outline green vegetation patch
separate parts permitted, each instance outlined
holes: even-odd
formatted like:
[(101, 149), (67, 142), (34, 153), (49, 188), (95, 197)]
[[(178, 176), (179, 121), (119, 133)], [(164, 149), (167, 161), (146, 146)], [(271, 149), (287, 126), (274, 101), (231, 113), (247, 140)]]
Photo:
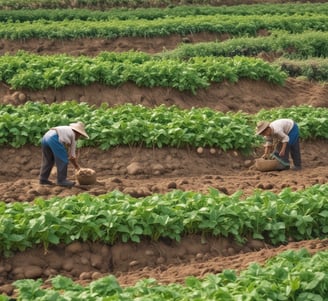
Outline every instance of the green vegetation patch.
[(20, 147), (26, 144), (40, 145), (41, 137), (49, 128), (59, 125), (64, 125), (79, 120), (84, 122), (90, 139), (79, 141), (79, 146), (93, 146), (105, 150), (118, 145), (141, 145), (145, 147), (162, 147), (166, 146), (177, 147), (217, 147), (223, 150), (239, 150), (248, 152), (261, 143), (261, 137), (255, 136), (255, 126), (257, 121), (261, 119), (272, 120), (279, 118), (292, 118), (299, 124), (301, 139), (308, 139), (321, 138), (328, 139), (328, 108), (315, 108), (308, 106), (293, 107), (284, 109), (262, 110), (256, 115), (250, 115), (240, 112), (235, 113), (231, 112), (225, 113), (206, 108), (196, 108), (189, 110), (184, 110), (175, 106), (167, 107), (163, 105), (153, 108), (149, 108), (139, 105), (126, 104), (114, 107), (104, 104), (98, 108), (87, 104), (70, 101), (62, 103), (54, 103), (49, 105), (38, 102), (28, 102), (22, 106), (0, 105), (0, 145), (10, 145), (14, 147)]
[(274, 30), (284, 30), (290, 33), (300, 33), (308, 30), (319, 31), (328, 31), (328, 16), (324, 14), (318, 15), (313, 15), (309, 14), (308, 16), (299, 15), (285, 16), (278, 15), (268, 16), (257, 15), (253, 16), (223, 15), (204, 16), (204, 15), (180, 17), (150, 20), (120, 20), (96, 21), (68, 20), (58, 21), (44, 20), (20, 22), (6, 22), (0, 23), (0, 38), (7, 39), (29, 39), (33, 38), (60, 39), (99, 38), (114, 39), (120, 37), (161, 37), (176, 34), (184, 36), (190, 34), (202, 32), (207, 32), (221, 34), (230, 34), (236, 36), (256, 36), (259, 31), (265, 29), (269, 31)]
[(258, 190), (248, 197), (243, 197), (242, 191), (237, 192), (230, 196), (224, 194), (215, 189), (210, 189), (208, 194), (176, 190), (163, 195), (157, 194), (142, 198), (134, 198), (117, 191), (98, 196), (94, 196), (87, 193), (62, 198), (56, 197), (46, 200), (38, 198), (32, 203), (24, 202), (0, 203), (0, 252), (8, 256), (17, 249), (21, 251), (41, 244), (46, 250), (49, 245), (56, 245), (60, 243), (68, 244), (74, 241), (89, 241), (113, 244), (117, 242), (139, 242), (146, 237), (156, 241), (160, 238), (167, 238), (178, 241), (184, 235), (192, 233), (197, 234), (227, 237), (243, 244), (247, 238), (263, 240), (274, 245), (285, 243), (290, 239), (298, 241), (302, 240), (327, 237), (328, 229), (328, 204), (327, 199), (328, 189), (327, 185), (316, 185), (301, 191), (293, 192), (290, 188), (286, 188), (277, 195), (271, 192)]
[(328, 33), (317, 31), (309, 31), (297, 34), (292, 34), (281, 31), (273, 31), (268, 36), (256, 37), (248, 37), (234, 38), (219, 42), (215, 42), (191, 44), (182, 44), (172, 51), (167, 51), (159, 54), (161, 57), (185, 59), (197, 56), (223, 56), (227, 57), (236, 56), (255, 56), (263, 52), (268, 54), (281, 55), (286, 58), (293, 59), (323, 58), (327, 58), (328, 54)]
[[(17, 22), (32, 21), (40, 19), (56, 21), (71, 20), (75, 19), (80, 20), (92, 20), (97, 21), (115, 19), (121, 20), (138, 19), (143, 19), (150, 20), (177, 17), (204, 15), (239, 15), (243, 16), (250, 15), (281, 15), (285, 16), (299, 14), (297, 15), (320, 14), (328, 14), (328, 3), (297, 3), (273, 4), (268, 3), (249, 5), (238, 5), (228, 6), (222, 5), (218, 6), (202, 5), (182, 5), (157, 8), (155, 7), (141, 8), (141, 6), (133, 9), (127, 8), (121, 8), (123, 3), (121, 0), (120, 7), (108, 10), (104, 10), (69, 8), (65, 8), (59, 9), (60, 5), (63, 1), (58, 0), (58, 7), (53, 7), (53, 9), (35, 9), (34, 5), (32, 0), (20, 0), (11, 1), (13, 9), (4, 9), (0, 11), (0, 22), (12, 21)], [(10, 1), (0, 0), (0, 8), (6, 5), (10, 6)], [(39, 0), (39, 7), (47, 7)], [(48, 0), (49, 3), (55, 4), (56, 0)], [(116, 3), (112, 0), (106, 4), (114, 4)], [(22, 7), (22, 9), (13, 10), (16, 8)], [(33, 9), (28, 9), (29, 4)], [(24, 10), (23, 1), (26, 5)], [(78, 4), (79, 0), (74, 1)], [(99, 1), (104, 2), (104, 0)]]
[(20, 51), (15, 55), (5, 55), (0, 57), (0, 80), (10, 85), (15, 89), (26, 88), (33, 90), (41, 90), (49, 88), (59, 88), (69, 85), (87, 86), (93, 83), (99, 83), (114, 87), (127, 82), (134, 82), (137, 86), (146, 87), (168, 87), (175, 88), (181, 91), (190, 91), (195, 94), (197, 89), (209, 87), (210, 83), (225, 81), (236, 82), (241, 78), (247, 78), (257, 80), (262, 79), (281, 85), (287, 77), (286, 73), (282, 72), (278, 66), (274, 66), (260, 59), (243, 57), (226, 58), (222, 57), (194, 57), (186, 61), (177, 59), (159, 59), (143, 53), (130, 52), (121, 54), (105, 52), (93, 58), (83, 56), (75, 57), (64, 55), (41, 56)]

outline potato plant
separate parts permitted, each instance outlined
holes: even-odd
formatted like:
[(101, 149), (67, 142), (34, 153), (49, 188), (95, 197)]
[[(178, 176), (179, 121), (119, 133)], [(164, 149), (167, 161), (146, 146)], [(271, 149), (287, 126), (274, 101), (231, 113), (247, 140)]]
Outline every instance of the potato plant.
[(236, 82), (241, 78), (247, 78), (256, 80), (263, 79), (276, 84), (283, 84), (287, 76), (278, 66), (272, 65), (260, 59), (243, 57), (226, 58), (220, 57), (195, 57), (188, 60), (178, 59), (161, 59), (144, 54), (131, 52), (123, 54), (102, 53), (94, 58), (81, 56), (75, 57), (64, 55), (41, 56), (20, 51), (15, 55), (6, 54), (0, 57), (0, 80), (16, 89), (25, 88), (33, 90), (41, 90), (49, 88), (59, 88), (71, 85), (86, 86), (95, 83), (103, 84), (114, 87), (127, 82), (132, 82), (141, 87), (168, 87), (175, 88), (180, 91), (190, 91), (196, 95), (197, 89), (208, 87), (211, 83), (225, 81)]
[(164, 52), (161, 56), (168, 58), (189, 58), (197, 56), (224, 56), (228, 57), (233, 56), (254, 56), (260, 54), (261, 52), (272, 53), (270, 52), (283, 54), (283, 57), (291, 59), (302, 59), (304, 60), (310, 58), (326, 58), (328, 54), (328, 40), (326, 32), (316, 31), (307, 31), (303, 33), (293, 34), (282, 31), (272, 31), (270, 36), (250, 37), (241, 37), (218, 42), (200, 43), (189, 45), (191, 44), (181, 44), (173, 50)]
[[(12, 4), (17, 6), (12, 9), (6, 9), (0, 10), (0, 22), (6, 22), (11, 21), (15, 22), (34, 21), (41, 19), (54, 21), (73, 20), (81, 20), (85, 21), (90, 20), (96, 21), (116, 19), (120, 20), (139, 19), (144, 19), (148, 20), (161, 19), (171, 17), (180, 17), (205, 15), (238, 15), (242, 16), (253, 15), (292, 15), (296, 14), (300, 15), (311, 14), (328, 14), (328, 7), (327, 3), (318, 3), (314, 5), (310, 3), (296, 3), (272, 4), (268, 3), (265, 5), (260, 4), (231, 6), (206, 6), (200, 5), (194, 6), (186, 5), (182, 5), (158, 8), (154, 7), (143, 8), (139, 7), (133, 10), (119, 7), (108, 10), (89, 10), (85, 8), (65, 9), (51, 9), (41, 8), (34, 10), (28, 9), (24, 9), (24, 5), (18, 1), (13, 1)], [(4, 5), (11, 6), (8, 0), (0, 0), (0, 8)], [(26, 8), (33, 3), (33, 1), (25, 1)], [(106, 4), (113, 4), (113, 1), (111, 1)], [(21, 5), (21, 10), (17, 7)], [(56, 0), (51, 1), (53, 4)]]
[(228, 237), (232, 238), (242, 244), (247, 237), (264, 240), (274, 245), (284, 243), (290, 238), (296, 241), (327, 236), (328, 230), (328, 206), (326, 200), (328, 185), (315, 185), (302, 191), (292, 192), (288, 187), (278, 194), (264, 191), (255, 191), (253, 195), (243, 198), (241, 190), (230, 197), (214, 189), (210, 189), (208, 194), (176, 190), (164, 195), (156, 194), (146, 197), (137, 199), (117, 191), (112, 192), (99, 196), (93, 196), (86, 193), (64, 198), (55, 197), (48, 200), (36, 199), (33, 204), (17, 202), (6, 204), (0, 202), (0, 251), (6, 255), (18, 250), (23, 250), (42, 243), (46, 250), (49, 245), (55, 245), (61, 243), (68, 244), (75, 240), (84, 241), (98, 241), (110, 244), (120, 241), (140, 242), (141, 238), (148, 237), (155, 241), (161, 238), (167, 238), (179, 241), (182, 235), (190, 233)]
[(178, 34), (183, 36), (191, 33), (206, 32), (211, 32), (220, 34), (224, 33), (236, 36), (256, 36), (257, 32), (262, 29), (273, 30), (284, 30), (291, 33), (298, 33), (310, 30), (314, 30), (327, 31), (328, 25), (328, 17), (324, 14), (308, 15), (305, 19), (303, 15), (295, 15), (289, 16), (273, 15), (269, 18), (264, 15), (237, 16), (231, 15), (205, 15), (166, 18), (151, 20), (119, 20), (115, 19), (106, 21), (99, 21), (65, 20), (61, 21), (41, 20), (30, 22), (19, 22), (15, 23), (11, 21), (0, 23), (0, 38), (7, 39), (29, 39), (34, 38), (57, 39), (101, 38), (112, 39), (120, 37), (156, 37)]
[(152, 109), (139, 105), (126, 104), (121, 106), (111, 108), (104, 104), (98, 108), (91, 107), (85, 103), (70, 102), (48, 105), (35, 102), (29, 102), (22, 106), (4, 105), (0, 106), (0, 144), (9, 144), (14, 147), (18, 147), (28, 144), (39, 145), (43, 134), (47, 129), (60, 124), (67, 124), (77, 120), (83, 121), (91, 139), (79, 141), (79, 146), (95, 146), (105, 150), (118, 145), (143, 145), (147, 147), (162, 147), (166, 146), (181, 147), (217, 147), (225, 151), (230, 150), (240, 150), (244, 152), (248, 152), (261, 143), (261, 139), (254, 134), (256, 122), (261, 119), (273, 120), (271, 118), (286, 117), (293, 118), (301, 126), (301, 138), (305, 139), (318, 138), (327, 138), (327, 108), (314, 108), (307, 106), (293, 107), (286, 109), (279, 109), (268, 111), (261, 111), (254, 116), (239, 112), (235, 113), (230, 112), (225, 114), (206, 108), (183, 110), (175, 106), (167, 107), (162, 105)]

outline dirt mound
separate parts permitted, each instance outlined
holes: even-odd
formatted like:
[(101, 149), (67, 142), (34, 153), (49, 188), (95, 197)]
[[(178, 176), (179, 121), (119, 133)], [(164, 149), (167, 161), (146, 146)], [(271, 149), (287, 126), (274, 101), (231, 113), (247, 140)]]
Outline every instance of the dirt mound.
[(184, 36), (176, 35), (172, 35), (165, 37), (148, 38), (138, 37), (121, 37), (114, 39), (85, 39), (63, 40), (34, 39), (20, 40), (10, 40), (0, 39), (0, 54), (2, 55), (6, 53), (16, 53), (18, 49), (30, 52), (49, 55), (60, 53), (64, 53), (68, 55), (79, 55), (96, 56), (102, 51), (119, 52), (132, 51), (140, 51), (152, 54), (160, 52), (164, 50), (173, 50), (180, 44), (187, 40), (189, 43), (210, 42), (215, 40), (220, 41), (227, 39), (229, 36), (225, 34), (219, 34), (202, 32), (204, 33), (197, 33)]
[(311, 253), (328, 250), (328, 240), (312, 240), (296, 242), (291, 242), (286, 245), (275, 248), (260, 241), (251, 240), (243, 246), (237, 244), (226, 238), (208, 238), (205, 242), (203, 237), (192, 235), (183, 238), (179, 244), (171, 241), (147, 242), (142, 242), (138, 244), (117, 244), (111, 247), (97, 243), (84, 243), (76, 242), (69, 245), (60, 245), (50, 248), (46, 251), (42, 248), (35, 248), (18, 254), (8, 259), (2, 259), (1, 266), (5, 266), (5, 272), (2, 272), (2, 282), (7, 283), (0, 286), (0, 293), (14, 294), (14, 288), (7, 279), (15, 280), (29, 278), (42, 278), (45, 282), (48, 278), (59, 274), (65, 276), (70, 277), (82, 285), (108, 275), (114, 275), (122, 286), (133, 286), (142, 278), (155, 278), (159, 283), (166, 284), (174, 282), (183, 284), (186, 277), (191, 276), (202, 278), (211, 273), (219, 273), (226, 269), (232, 269), (239, 271), (247, 268), (251, 263), (256, 262), (262, 264), (270, 258), (286, 250), (297, 250), (304, 247)]
[(86, 102), (92, 105), (100, 106), (103, 102), (113, 106), (126, 103), (139, 104), (149, 107), (154, 107), (163, 104), (169, 106), (176, 105), (184, 109), (207, 107), (219, 111), (225, 112), (234, 111), (232, 112), (242, 111), (247, 113), (254, 114), (262, 109), (266, 109), (304, 105), (309, 105), (315, 107), (327, 107), (328, 85), (296, 79), (288, 79), (284, 86), (277, 86), (261, 80), (257, 81), (252, 81), (247, 79), (243, 79), (236, 83), (224, 82), (220, 84), (212, 84), (209, 88), (198, 90), (196, 96), (189, 92), (183, 92), (173, 89), (158, 87), (150, 89), (142, 87), (138, 87), (132, 83), (127, 83), (118, 87), (109, 87), (98, 84), (94, 84), (87, 87), (70, 86), (59, 89), (49, 89), (41, 91), (31, 91), (27, 90), (15, 91), (11, 91), (6, 85), (0, 85), (0, 103), (5, 103), (8, 98), (12, 99), (14, 95), (21, 95), (21, 101), (16, 96), (15, 100), (9, 103), (22, 104), (28, 101), (39, 101), (50, 104), (70, 100), (74, 100), (78, 102)]
[[(198, 191), (206, 193), (210, 186), (226, 194), (230, 194), (242, 189), (246, 195), (252, 193), (257, 188), (278, 192), (285, 187), (290, 187), (294, 190), (301, 189), (319, 183), (323, 184), (327, 182), (328, 143), (325, 139), (320, 141), (301, 142), (301, 151), (303, 162), (303, 170), (299, 171), (296, 178), (293, 170), (282, 171), (260, 172), (249, 167), (262, 152), (262, 149), (255, 150), (254, 154), (246, 156), (235, 151), (225, 153), (218, 151), (213, 155), (208, 148), (200, 155), (196, 149), (173, 149), (169, 148), (153, 149), (118, 147), (105, 151), (92, 148), (80, 149), (79, 158), (82, 166), (92, 166), (97, 174), (97, 181), (94, 185), (84, 186), (78, 185), (70, 189), (57, 186), (39, 186), (38, 177), (41, 161), (41, 151), (38, 147), (28, 146), (18, 149), (0, 147), (0, 160), (3, 170), (0, 176), (0, 193), (4, 202), (20, 201), (31, 201), (37, 197), (49, 198), (53, 196), (64, 196), (76, 194), (85, 191), (95, 195), (103, 194), (109, 191), (118, 190), (136, 197), (146, 196), (155, 193), (165, 193), (173, 189)], [(69, 166), (69, 178), (75, 181), (75, 172), (72, 166)], [(56, 182), (55, 173), (53, 173), (50, 179)]]

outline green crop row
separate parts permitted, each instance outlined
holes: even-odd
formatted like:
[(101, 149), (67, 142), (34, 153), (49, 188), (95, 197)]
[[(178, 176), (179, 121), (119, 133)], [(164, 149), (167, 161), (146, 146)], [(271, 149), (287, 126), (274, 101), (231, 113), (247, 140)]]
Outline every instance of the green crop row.
[[(122, 8), (122, 7), (129, 8), (134, 8), (146, 7), (144, 8), (158, 7), (162, 9), (166, 7), (171, 7), (185, 5), (203, 5), (201, 6), (207, 5), (222, 6), (227, 5), (231, 6), (231, 1), (219, 0), (73, 0), (4, 0), (0, 0), (0, 9), (10, 10), (11, 9), (32, 9), (45, 8), (49, 9), (60, 8), (65, 8), (69, 7), (74, 8), (80, 8), (99, 9), (103, 10), (115, 8), (115, 7)], [(285, 13), (289, 13), (288, 4), (291, 2), (287, 0), (263, 0), (259, 3), (268, 5), (285, 3), (286, 7)], [(243, 0), (233, 0), (232, 4), (242, 6), (246, 2)], [(255, 0), (253, 1), (247, 1), (249, 7), (252, 3), (256, 4), (260, 2)], [(312, 4), (315, 3), (317, 4), (323, 1), (319, 0), (312, 0)], [(306, 1), (302, 0), (296, 4), (301, 6), (302, 2), (308, 2)], [(282, 13), (285, 11), (282, 8)]]
[[(25, 300), (46, 301), (50, 300), (63, 301), (88, 300), (127, 301), (133, 300), (180, 301), (197, 301), (201, 300), (214, 301), (220, 300), (229, 301), (238, 301), (273, 300), (288, 301), (292, 300), (303, 301), (325, 301), (328, 294), (328, 279), (327, 272), (328, 252), (324, 251), (311, 255), (305, 248), (298, 251), (291, 250), (286, 251), (270, 259), (263, 265), (252, 263), (247, 269), (237, 273), (233, 270), (225, 270), (217, 274), (208, 274), (202, 280), (192, 276), (187, 277), (183, 285), (175, 283), (167, 285), (162, 285), (152, 278), (139, 280), (133, 287), (121, 287), (114, 275), (107, 276), (92, 282), (88, 285), (84, 286), (75, 283), (69, 278), (62, 276), (56, 276), (51, 279), (52, 288), (44, 289), (42, 279), (36, 280), (28, 279), (15, 281), (14, 285), (18, 288), (18, 300)], [(0, 301), (9, 301), (9, 298), (0, 296)]]
[(192, 57), (209, 56), (255, 56), (262, 52), (271, 53), (276, 53), (281, 54), (285, 57), (292, 59), (305, 59), (315, 57), (319, 57), (324, 58), (328, 57), (328, 32), (319, 32), (309, 31), (298, 34), (292, 34), (284, 32), (274, 31), (271, 35), (263, 37), (247, 37), (230, 39), (221, 42), (217, 42), (190, 44), (182, 44), (172, 51), (167, 51), (161, 54), (161, 57), (185, 59)]
[(145, 237), (155, 240), (166, 238), (179, 241), (181, 236), (192, 233), (228, 237), (233, 239), (241, 244), (248, 238), (263, 240), (273, 245), (285, 243), (290, 239), (298, 241), (302, 240), (326, 237), (328, 232), (328, 185), (315, 185), (302, 191), (293, 192), (290, 188), (285, 188), (278, 194), (266, 191), (255, 191), (252, 195), (242, 199), (243, 195), (242, 191), (237, 192), (230, 196), (224, 194), (214, 189), (209, 189), (208, 195), (195, 192), (175, 190), (164, 195), (156, 194), (146, 197), (137, 199), (117, 191), (98, 196), (93, 196), (86, 193), (63, 198), (55, 197), (46, 200), (39, 198), (32, 203), (24, 202), (0, 203), (0, 252), (8, 256), (14, 251), (26, 249), (41, 244), (47, 249), (49, 245), (56, 245), (60, 243), (68, 244), (74, 241), (96, 241), (111, 244), (119, 241), (128, 242), (138, 242)]
[(116, 86), (128, 82), (134, 82), (137, 86), (150, 87), (169, 87), (184, 91), (190, 91), (195, 94), (197, 89), (207, 87), (213, 82), (221, 82), (225, 80), (231, 82), (236, 82), (241, 78), (247, 78), (255, 80), (262, 79), (281, 85), (287, 77), (286, 73), (282, 72), (278, 66), (271, 65), (261, 59), (242, 57), (227, 58), (221, 57), (195, 57), (186, 61), (175, 59), (163, 59), (155, 58), (145, 54), (127, 53), (119, 54), (103, 53), (93, 58), (81, 56), (75, 57), (64, 55), (41, 56), (20, 51), (15, 55), (4, 55), (0, 57), (0, 80), (15, 89), (26, 88), (33, 90), (42, 90), (48, 88), (58, 88), (73, 84), (84, 86), (94, 83), (99, 83), (111, 86)]
[(18, 147), (28, 144), (39, 145), (42, 136), (50, 127), (68, 124), (77, 120), (82, 120), (91, 139), (79, 141), (81, 146), (94, 146), (104, 150), (119, 145), (142, 145), (146, 147), (161, 147), (165, 146), (178, 147), (194, 146), (218, 147), (225, 151), (233, 149), (248, 152), (262, 141), (254, 135), (255, 122), (261, 119), (273, 120), (282, 117), (291, 117), (298, 123), (301, 130), (301, 138), (305, 139), (322, 138), (328, 139), (328, 108), (315, 108), (304, 106), (266, 111), (260, 111), (257, 115), (253, 116), (241, 112), (235, 113), (224, 113), (205, 108), (182, 110), (175, 106), (167, 107), (163, 105), (152, 109), (138, 105), (127, 104), (111, 108), (104, 104), (98, 108), (90, 106), (85, 103), (67, 102), (49, 105), (35, 102), (29, 102), (22, 106), (0, 105), (0, 144)]
[(328, 79), (327, 77), (328, 73), (328, 59), (312, 58), (306, 61), (300, 60), (291, 60), (280, 58), (275, 61), (276, 64), (280, 66), (282, 70), (286, 72), (291, 77), (297, 77), (301, 76), (311, 81), (317, 81), (326, 82)]
[[(253, 15), (283, 15), (284, 17), (293, 15), (328, 14), (328, 3), (301, 3), (269, 4), (240, 5), (236, 6), (175, 6), (160, 8), (137, 8), (132, 10), (125, 8), (117, 8), (109, 10), (68, 9), (40, 9), (0, 10), (0, 22), (6, 22), (11, 21), (15, 22), (36, 21), (41, 19), (55, 21), (71, 20), (96, 21), (116, 19), (121, 20), (141, 19), (150, 20), (176, 17), (221, 15), (238, 15), (242, 16)], [(0, 9), (2, 4), (0, 0)]]
[[(256, 115), (256, 120), (273, 120), (281, 118), (290, 118), (294, 120), (299, 124), (301, 133), (301, 138), (309, 139), (314, 138), (328, 138), (328, 135), (316, 135), (319, 133), (328, 132), (328, 108), (317, 108), (317, 109), (306, 106), (300, 106), (296, 108), (287, 109), (283, 108), (276, 108), (268, 110), (260, 110)], [(313, 127), (316, 127), (316, 132), (313, 131)]]
[(10, 22), (0, 23), (0, 38), (7, 39), (28, 39), (35, 38), (58, 39), (99, 38), (104, 38), (111, 39), (121, 37), (147, 37), (166, 36), (174, 34), (185, 35), (200, 32), (222, 33), (229, 34), (236, 36), (256, 36), (259, 30), (285, 30), (291, 33), (299, 33), (307, 30), (320, 31), (328, 31), (328, 16), (324, 14), (321, 15), (309, 15), (305, 17), (302, 15), (285, 16), (275, 15), (269, 17), (265, 15), (248, 16), (232, 15), (197, 16), (175, 17), (163, 19), (147, 20), (138, 19), (134, 20), (125, 20), (93, 21), (67, 20), (55, 22), (50, 20), (41, 20), (30, 22)]

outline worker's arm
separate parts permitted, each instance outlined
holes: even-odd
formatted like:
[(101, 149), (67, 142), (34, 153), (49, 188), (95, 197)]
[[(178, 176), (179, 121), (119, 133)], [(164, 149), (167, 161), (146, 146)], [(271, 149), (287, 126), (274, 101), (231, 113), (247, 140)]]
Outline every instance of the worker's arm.
[(273, 151), (273, 139), (270, 137), (265, 136), (267, 137), (265, 137), (266, 143), (264, 145), (264, 155), (263, 153), (262, 158), (266, 158), (266, 159), (270, 157), (270, 156)]
[(264, 155), (263, 153), (262, 158), (267, 158), (265, 159), (269, 158), (273, 150), (273, 147), (271, 146), (265, 146), (264, 149)]
[(71, 163), (72, 163), (75, 168), (75, 169), (79, 170), (80, 168), (79, 163), (78, 165), (76, 157), (70, 157), (69, 159)]
[(285, 151), (287, 146), (287, 142), (283, 142), (282, 145), (281, 149), (279, 153), (279, 156), (282, 157), (285, 155)]

